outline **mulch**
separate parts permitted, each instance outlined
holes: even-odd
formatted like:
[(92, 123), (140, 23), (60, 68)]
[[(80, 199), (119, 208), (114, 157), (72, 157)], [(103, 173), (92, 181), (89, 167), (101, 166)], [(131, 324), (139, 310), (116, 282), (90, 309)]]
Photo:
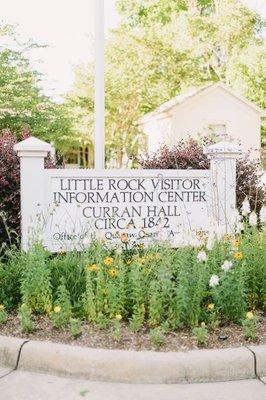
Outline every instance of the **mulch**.
[(20, 321), (18, 315), (10, 314), (6, 323), (0, 326), (0, 335), (26, 338), (31, 340), (48, 341), (93, 348), (116, 349), (120, 349), (140, 351), (148, 350), (165, 351), (185, 351), (193, 349), (206, 348), (223, 348), (244, 346), (251, 345), (266, 344), (266, 316), (260, 315), (258, 323), (258, 339), (255, 341), (250, 341), (245, 339), (242, 326), (232, 324), (219, 327), (214, 331), (209, 333), (208, 345), (204, 346), (198, 346), (196, 339), (190, 329), (184, 329), (168, 333), (165, 337), (165, 342), (158, 348), (151, 344), (148, 328), (144, 328), (140, 331), (136, 333), (131, 331), (126, 323), (121, 323), (121, 341), (114, 340), (112, 333), (112, 327), (102, 330), (91, 324), (84, 322), (82, 324), (81, 334), (75, 339), (71, 336), (69, 329), (60, 330), (53, 327), (50, 320), (47, 316), (39, 315), (33, 317), (36, 328), (31, 334), (22, 333), (20, 325)]

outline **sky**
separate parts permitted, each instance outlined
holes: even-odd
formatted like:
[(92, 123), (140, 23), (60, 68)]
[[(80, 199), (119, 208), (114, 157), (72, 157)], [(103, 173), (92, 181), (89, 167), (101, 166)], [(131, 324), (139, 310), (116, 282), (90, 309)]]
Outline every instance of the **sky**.
[[(74, 76), (73, 70), (74, 66), (93, 58), (94, 14), (94, 0), (0, 0), (1, 20), (8, 23), (17, 24), (17, 31), (20, 35), (22, 40), (26, 40), (32, 38), (36, 43), (49, 45), (47, 47), (31, 52), (31, 58), (35, 67), (44, 74), (43, 84), (46, 94), (56, 97), (70, 89), (73, 82)], [(119, 17), (115, 7), (115, 0), (105, 0), (105, 9), (106, 19), (105, 24), (106, 32), (119, 24)]]
[[(94, 0), (0, 0), (1, 20), (12, 25), (17, 25), (17, 30), (20, 34), (23, 41), (32, 38), (36, 43), (49, 45), (47, 47), (31, 52), (32, 65), (44, 75), (42, 82), (45, 92), (56, 100), (60, 100), (60, 94), (64, 93), (70, 89), (73, 83), (74, 75), (74, 67), (79, 64), (87, 61), (93, 57), (94, 15)], [(119, 23), (119, 16), (115, 7), (115, 0), (105, 0), (105, 12), (106, 18), (105, 22), (106, 34), (110, 28), (116, 27)], [(266, 18), (266, 0), (241, 0), (257, 11)]]

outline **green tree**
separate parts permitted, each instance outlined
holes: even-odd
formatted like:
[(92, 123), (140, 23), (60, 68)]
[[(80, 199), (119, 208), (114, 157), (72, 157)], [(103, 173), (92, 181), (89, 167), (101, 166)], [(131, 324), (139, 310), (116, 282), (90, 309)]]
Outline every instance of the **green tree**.
[(24, 129), (29, 130), (32, 135), (54, 142), (59, 148), (63, 148), (69, 145), (69, 138), (71, 137), (72, 123), (65, 106), (56, 103), (42, 93), (40, 82), (40, 74), (31, 68), (29, 59), (25, 56), (25, 52), (36, 46), (33, 42), (20, 45), (16, 37), (16, 33), (12, 27), (7, 25), (0, 25), (0, 44), (1, 48), (0, 55), (0, 132), (7, 129), (19, 136)]

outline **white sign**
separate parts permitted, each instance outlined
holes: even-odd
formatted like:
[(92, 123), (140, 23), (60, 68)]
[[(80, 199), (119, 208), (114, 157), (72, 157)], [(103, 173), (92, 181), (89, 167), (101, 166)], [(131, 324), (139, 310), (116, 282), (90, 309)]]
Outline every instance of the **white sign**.
[(210, 211), (208, 207), (210, 197), (209, 188), (209, 171), (142, 171), (138, 170), (128, 171), (104, 171), (100, 174), (94, 171), (72, 171), (72, 174), (64, 170), (45, 170), (47, 185), (46, 192), (50, 194), (48, 205), (49, 215), (46, 222), (45, 244), (50, 248), (56, 249), (60, 247), (69, 249), (73, 246), (79, 247), (93, 239), (101, 238), (110, 241), (117, 241), (128, 238), (131, 244), (136, 243), (145, 243), (157, 240), (168, 240), (173, 243), (178, 240), (178, 236), (185, 230), (207, 230)]
[(225, 232), (232, 230), (236, 199), (235, 193), (236, 177), (236, 161), (239, 151), (232, 144), (224, 142), (211, 146), (206, 150), (210, 158), (210, 170), (80, 170), (44, 169), (44, 158), (50, 150), (50, 145), (35, 138), (30, 138), (14, 146), (21, 160), (21, 205), (22, 227), (22, 246), (26, 251), (34, 241), (41, 241), (50, 251), (81, 249), (94, 239), (103, 239), (111, 243), (115, 243), (120, 240), (134, 244), (166, 240), (175, 247), (184, 231), (208, 231), (210, 219), (214, 219)]

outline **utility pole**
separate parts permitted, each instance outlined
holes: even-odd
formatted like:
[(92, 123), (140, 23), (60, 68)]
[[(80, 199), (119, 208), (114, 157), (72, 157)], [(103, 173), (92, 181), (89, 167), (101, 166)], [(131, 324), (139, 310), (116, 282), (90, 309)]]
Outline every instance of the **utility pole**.
[(95, 109), (94, 126), (94, 151), (95, 169), (105, 169), (105, 92), (104, 77), (105, 73), (104, 62), (104, 33), (105, 29), (104, 18), (104, 0), (94, 0), (95, 12), (95, 83), (94, 81), (95, 89), (95, 101), (94, 105)]

